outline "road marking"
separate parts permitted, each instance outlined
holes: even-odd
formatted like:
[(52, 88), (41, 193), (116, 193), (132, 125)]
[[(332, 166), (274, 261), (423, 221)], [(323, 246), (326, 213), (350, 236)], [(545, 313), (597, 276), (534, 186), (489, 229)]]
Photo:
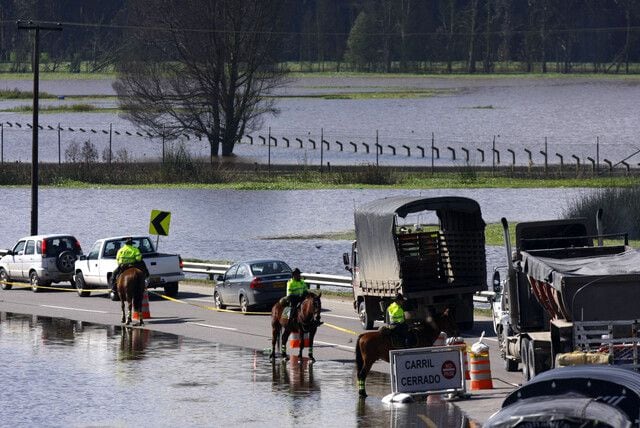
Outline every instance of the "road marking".
[(430, 418), (423, 414), (418, 414), (417, 416), (424, 422), (427, 427), (432, 428), (436, 428), (437, 426)]
[(337, 344), (329, 342), (314, 340), (314, 344), (319, 344), (331, 346), (344, 349), (351, 351), (353, 351), (355, 350), (355, 346), (349, 346)]
[(352, 320), (356, 320), (360, 319), (358, 317), (348, 316), (339, 315), (327, 313), (322, 313), (322, 316), (325, 317), (330, 317), (346, 319)]
[(211, 325), (202, 323), (188, 322), (186, 323), (196, 325), (203, 327), (219, 329), (233, 331), (238, 331), (238, 329), (237, 328), (233, 328), (220, 326)]
[(108, 311), (94, 310), (83, 309), (70, 307), (59, 306), (49, 305), (40, 305), (38, 306), (52, 308), (56, 309), (71, 310), (86, 312), (97, 313), (101, 313), (106, 314), (110, 312)]

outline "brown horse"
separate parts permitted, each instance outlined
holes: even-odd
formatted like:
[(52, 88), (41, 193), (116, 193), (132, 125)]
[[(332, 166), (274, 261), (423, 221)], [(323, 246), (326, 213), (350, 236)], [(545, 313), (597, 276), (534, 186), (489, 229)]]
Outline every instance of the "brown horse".
[[(356, 343), (356, 356), (357, 374), (359, 394), (362, 397), (366, 397), (365, 382), (367, 376), (373, 364), (381, 359), (389, 363), (389, 351), (395, 349), (400, 349), (393, 344), (390, 332), (376, 331), (359, 334)], [(457, 324), (454, 317), (449, 312), (448, 308), (440, 314), (436, 314), (428, 318), (425, 323), (421, 323), (414, 328), (411, 328), (409, 334), (413, 334), (416, 340), (415, 347), (423, 347), (432, 346), (442, 330), (450, 337), (457, 336), (459, 332)]]
[[(133, 267), (129, 267), (117, 277), (117, 288), (119, 296), (121, 302), (122, 316), (121, 322), (127, 325), (132, 324), (132, 306), (138, 314), (139, 322), (140, 327), (144, 324), (142, 310), (142, 305), (145, 287), (145, 273), (140, 269)], [(128, 302), (128, 315), (125, 322), (125, 302)]]
[[(272, 316), (272, 348), (270, 358), (275, 360), (275, 351), (276, 343), (280, 337), (281, 343), (281, 355), (284, 360), (288, 360), (286, 349), (288, 338), (291, 332), (296, 332), (300, 334), (307, 333), (309, 337), (310, 344), (308, 354), (309, 359), (313, 362), (315, 362), (313, 355), (313, 343), (317, 328), (317, 322), (320, 318), (321, 306), (321, 294), (307, 293), (301, 303), (295, 319), (282, 318), (283, 312), (285, 308), (279, 301), (274, 304), (271, 314)], [(302, 363), (302, 355), (304, 347), (304, 341), (301, 336), (299, 352), (299, 362)]]

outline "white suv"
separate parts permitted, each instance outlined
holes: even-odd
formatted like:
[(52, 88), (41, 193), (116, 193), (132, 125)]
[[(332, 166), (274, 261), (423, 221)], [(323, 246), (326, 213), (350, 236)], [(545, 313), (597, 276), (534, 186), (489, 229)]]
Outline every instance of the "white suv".
[(12, 288), (11, 281), (29, 281), (33, 292), (39, 292), (39, 286), (45, 286), (63, 281), (69, 281), (73, 287), (74, 262), (83, 252), (77, 239), (70, 235), (60, 234), (58, 235), (43, 235), (31, 236), (20, 239), (13, 248), (6, 253), (0, 260), (0, 287), (6, 291)]

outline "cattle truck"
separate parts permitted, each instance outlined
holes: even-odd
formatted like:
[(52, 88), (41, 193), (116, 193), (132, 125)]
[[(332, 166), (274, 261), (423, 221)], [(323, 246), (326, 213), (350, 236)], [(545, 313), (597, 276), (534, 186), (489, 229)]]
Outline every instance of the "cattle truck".
[(576, 363), (599, 362), (637, 366), (640, 308), (640, 251), (630, 248), (626, 234), (602, 234), (599, 220), (602, 214), (599, 210), (595, 227), (584, 218), (526, 222), (518, 223), (515, 228), (515, 247), (512, 252), (507, 219), (502, 219), (507, 257), (506, 278), (501, 281), (500, 268), (494, 271), (493, 285), (495, 296), (492, 303), (494, 323), (500, 350), (507, 371), (517, 371), (520, 363), (525, 381), (548, 369), (564, 365), (567, 356), (576, 357)]
[(354, 307), (364, 329), (372, 329), (376, 320), (384, 320), (386, 308), (397, 293), (401, 293), (408, 300), (405, 310), (408, 318), (423, 319), (434, 312), (450, 308), (454, 311), (459, 327), (464, 331), (473, 328), (473, 297), (476, 292), (487, 290), (487, 278), (485, 248), (485, 226), (478, 203), (472, 199), (460, 197), (435, 197), (431, 198), (399, 196), (380, 199), (363, 204), (354, 210), (356, 240), (352, 243), (351, 255), (344, 253), (343, 258), (346, 270), (351, 271)]

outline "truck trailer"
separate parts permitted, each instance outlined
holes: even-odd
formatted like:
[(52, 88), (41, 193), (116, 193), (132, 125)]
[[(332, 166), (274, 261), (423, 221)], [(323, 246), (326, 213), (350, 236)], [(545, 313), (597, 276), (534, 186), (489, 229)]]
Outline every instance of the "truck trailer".
[(397, 293), (402, 293), (408, 302), (405, 310), (409, 318), (424, 319), (431, 314), (449, 308), (454, 311), (460, 330), (467, 330), (473, 328), (473, 294), (487, 289), (487, 279), (484, 230), (485, 226), (478, 203), (472, 199), (460, 197), (438, 197), (430, 198), (397, 196), (375, 200), (357, 207), (354, 214), (356, 239), (352, 245), (351, 255), (344, 253), (343, 260), (346, 268), (352, 274), (353, 304), (364, 329), (372, 329), (376, 320), (384, 320), (386, 308)]
[[(502, 218), (507, 256), (506, 278), (501, 280), (500, 268), (494, 271), (493, 285), (495, 294), (492, 302), (494, 326), (499, 342), (500, 352), (507, 371), (517, 371), (520, 363), (525, 381), (544, 371), (564, 365), (595, 363), (637, 366), (640, 320), (640, 252), (630, 247), (627, 234), (602, 234), (600, 227), (593, 228), (585, 218), (527, 222), (517, 224), (515, 230), (515, 248), (512, 252), (507, 220)], [(601, 219), (601, 210), (596, 218)]]

